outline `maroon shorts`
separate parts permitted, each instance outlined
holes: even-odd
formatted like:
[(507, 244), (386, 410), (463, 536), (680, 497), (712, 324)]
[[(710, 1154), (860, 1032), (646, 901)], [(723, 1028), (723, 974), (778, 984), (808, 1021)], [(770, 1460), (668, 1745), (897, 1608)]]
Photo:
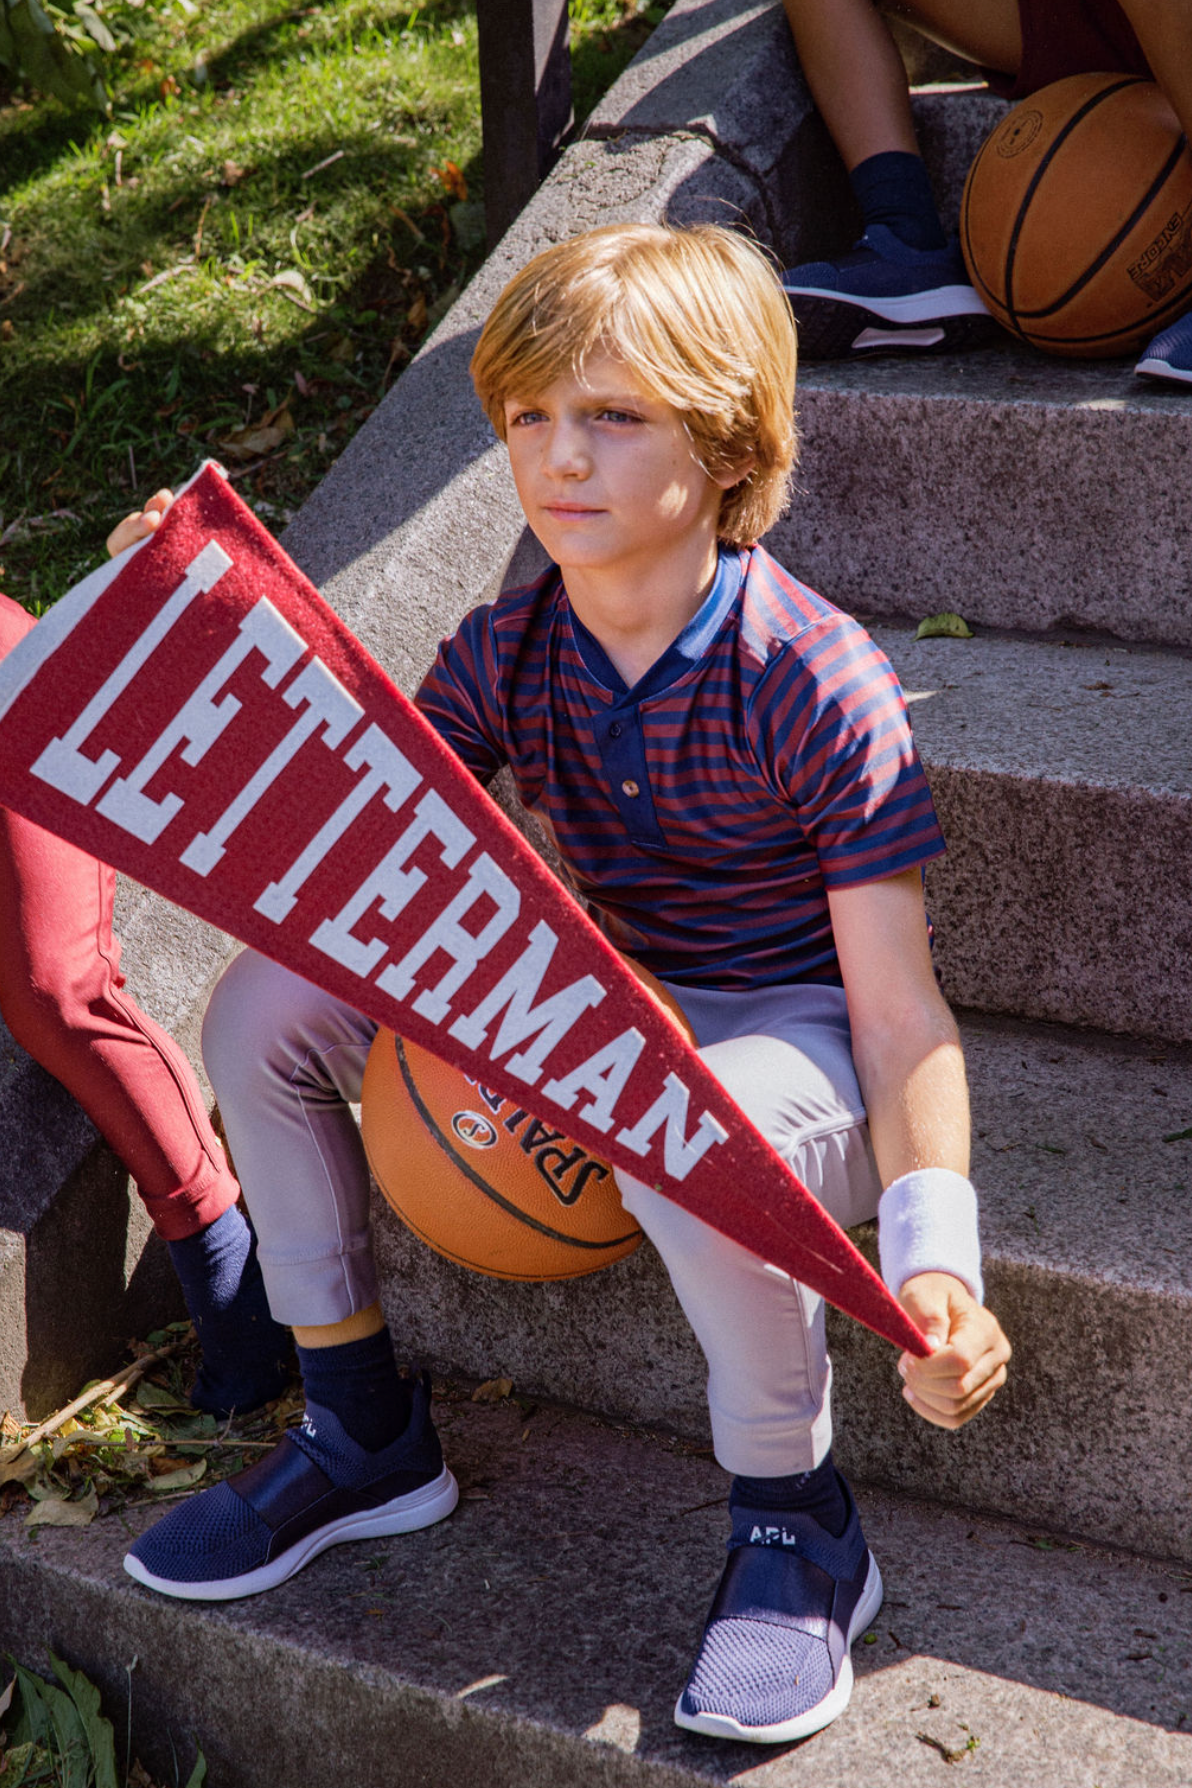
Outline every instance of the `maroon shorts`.
[(1022, 66), (1017, 76), (984, 70), (990, 89), (1007, 99), (1018, 100), (1064, 77), (1085, 73), (1122, 73), (1154, 78), (1137, 37), (1116, 0), (1019, 0), (1023, 48)]

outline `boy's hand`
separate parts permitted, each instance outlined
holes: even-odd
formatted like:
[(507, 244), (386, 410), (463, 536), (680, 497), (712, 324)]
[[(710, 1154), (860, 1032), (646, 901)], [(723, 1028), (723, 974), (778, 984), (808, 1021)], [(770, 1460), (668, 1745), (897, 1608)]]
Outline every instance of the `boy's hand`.
[(929, 1340), (937, 1343), (936, 1350), (923, 1360), (904, 1352), (897, 1367), (905, 1382), (903, 1397), (924, 1419), (947, 1429), (958, 1429), (980, 1411), (1004, 1382), (1011, 1348), (994, 1314), (977, 1303), (962, 1282), (949, 1274), (932, 1272), (915, 1275), (904, 1284), (898, 1302)]
[(165, 512), (173, 501), (173, 492), (162, 488), (146, 504), (143, 510), (129, 515), (113, 530), (106, 543), (109, 555), (115, 557), (156, 530)]

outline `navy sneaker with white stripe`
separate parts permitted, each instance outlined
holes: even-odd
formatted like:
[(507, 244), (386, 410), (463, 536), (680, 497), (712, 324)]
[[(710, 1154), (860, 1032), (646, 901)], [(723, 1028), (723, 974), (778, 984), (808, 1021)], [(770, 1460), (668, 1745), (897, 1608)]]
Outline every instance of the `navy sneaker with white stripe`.
[(893, 351), (935, 351), (970, 346), (993, 337), (997, 326), (971, 283), (955, 239), (942, 250), (920, 250), (907, 246), (888, 226), (872, 224), (852, 250), (835, 260), (802, 264), (784, 273), (781, 281), (795, 316), (801, 354), (808, 359), (831, 359)]
[(854, 1500), (841, 1479), (849, 1514), (844, 1532), (836, 1539), (813, 1516), (734, 1507), (728, 1561), (710, 1611), (699, 1653), (674, 1713), (678, 1726), (710, 1736), (761, 1743), (793, 1742), (820, 1730), (845, 1711), (854, 1683), (849, 1649), (877, 1613), (883, 1596), (880, 1574), (864, 1538)]
[(1192, 386), (1192, 310), (1153, 338), (1133, 370), (1136, 374), (1176, 384)]
[(450, 1515), (458, 1499), (456, 1481), (445, 1465), (429, 1411), (429, 1385), (424, 1377), (415, 1384), (411, 1418), (404, 1433), (387, 1448), (370, 1453), (351, 1439), (333, 1413), (309, 1403), (303, 1424), (256, 1464), (181, 1504), (137, 1540), (124, 1559), (125, 1570), (140, 1583), (172, 1597), (217, 1601), (254, 1594), (280, 1584), (332, 1544), (417, 1530)]

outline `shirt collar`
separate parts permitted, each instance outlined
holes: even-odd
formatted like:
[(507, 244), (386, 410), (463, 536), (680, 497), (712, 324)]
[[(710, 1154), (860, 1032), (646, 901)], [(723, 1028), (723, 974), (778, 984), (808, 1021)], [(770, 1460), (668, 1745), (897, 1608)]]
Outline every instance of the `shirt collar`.
[(739, 549), (720, 546), (716, 573), (711, 588), (693, 618), (631, 690), (596, 638), (570, 610), (570, 617), (576, 643), (588, 671), (619, 696), (629, 695), (637, 703), (678, 681), (704, 656), (736, 600), (744, 577), (745, 556)]

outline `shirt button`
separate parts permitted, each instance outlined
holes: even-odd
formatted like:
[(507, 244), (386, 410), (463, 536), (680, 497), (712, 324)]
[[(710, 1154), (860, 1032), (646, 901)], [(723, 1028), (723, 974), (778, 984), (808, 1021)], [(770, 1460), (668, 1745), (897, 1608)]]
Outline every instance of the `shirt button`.
[(623, 727), (620, 722), (613, 722), (609, 728), (609, 736), (614, 739), (618, 738), (622, 735)]
[(622, 784), (622, 791), (626, 796), (633, 797), (637, 797), (640, 793), (640, 786), (635, 780), (627, 779)]

